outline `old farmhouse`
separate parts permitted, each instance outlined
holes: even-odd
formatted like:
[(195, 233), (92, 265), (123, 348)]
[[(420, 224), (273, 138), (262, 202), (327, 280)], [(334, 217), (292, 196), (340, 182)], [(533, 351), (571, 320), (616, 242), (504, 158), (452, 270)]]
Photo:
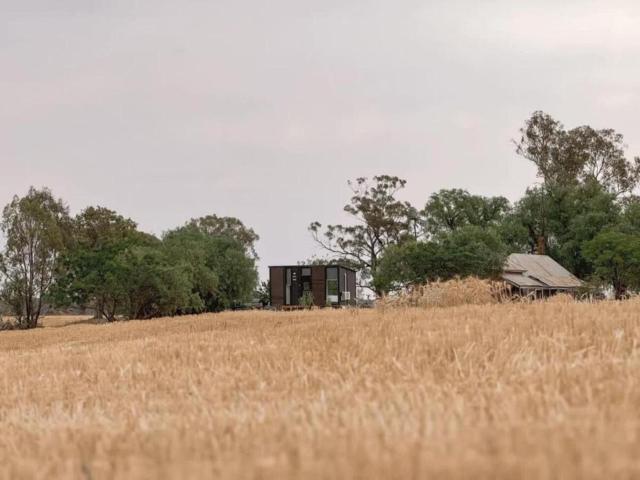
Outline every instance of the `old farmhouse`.
[(561, 293), (575, 294), (582, 285), (581, 281), (550, 257), (545, 255), (521, 254), (512, 254), (508, 257), (502, 278), (511, 288), (514, 293), (525, 296), (534, 295), (539, 298)]

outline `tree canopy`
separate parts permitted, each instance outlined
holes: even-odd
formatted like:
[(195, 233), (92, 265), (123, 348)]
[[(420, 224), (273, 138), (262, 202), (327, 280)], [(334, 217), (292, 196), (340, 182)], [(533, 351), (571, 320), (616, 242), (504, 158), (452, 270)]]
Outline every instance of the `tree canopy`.
[(536, 165), (539, 176), (546, 186), (565, 186), (580, 183), (597, 182), (608, 192), (617, 196), (629, 194), (637, 187), (640, 180), (640, 158), (626, 159), (624, 137), (612, 129), (595, 129), (589, 126), (581, 126), (567, 131), (562, 123), (543, 112), (537, 111), (526, 121), (524, 126), (520, 131), (520, 139), (516, 141), (516, 152)]
[(623, 298), (629, 290), (636, 290), (640, 288), (640, 236), (626, 233), (614, 229), (601, 232), (593, 239), (586, 243), (584, 250), (586, 257), (593, 262), (594, 270), (593, 277), (605, 285), (612, 285), (617, 299)]
[(260, 237), (253, 229), (246, 226), (240, 219), (233, 217), (221, 217), (214, 214), (192, 219), (186, 225), (211, 237), (224, 237), (233, 239), (257, 260), (256, 243)]
[(188, 225), (165, 234), (163, 241), (164, 247), (170, 256), (186, 266), (191, 280), (193, 294), (197, 299), (201, 309), (209, 311), (218, 311), (248, 301), (254, 292), (258, 280), (254, 257), (246, 254), (246, 245), (241, 243), (232, 235), (223, 235), (215, 236), (193, 225)]
[(498, 225), (510, 210), (510, 202), (504, 197), (485, 197), (470, 194), (468, 191), (460, 189), (448, 189), (432, 194), (421, 213), (428, 232), (432, 234), (449, 231), (450, 232), (466, 226), (474, 226), (486, 228)]
[(132, 248), (145, 246), (151, 248), (158, 246), (158, 240), (137, 230), (136, 223), (119, 215), (114, 211), (101, 207), (88, 207), (75, 217), (71, 223), (72, 240), (62, 256), (61, 270), (53, 289), (53, 299), (59, 305), (83, 305), (94, 309), (97, 317), (112, 321), (122, 312), (126, 296), (125, 279), (123, 256)]
[(421, 284), (437, 280), (447, 280), (457, 277), (477, 276), (484, 278), (496, 278), (502, 271), (507, 253), (506, 246), (496, 232), (475, 226), (466, 226), (451, 232), (447, 232), (427, 241), (410, 241), (389, 248), (381, 260), (375, 279), (378, 290), (386, 292), (406, 288), (412, 285)]

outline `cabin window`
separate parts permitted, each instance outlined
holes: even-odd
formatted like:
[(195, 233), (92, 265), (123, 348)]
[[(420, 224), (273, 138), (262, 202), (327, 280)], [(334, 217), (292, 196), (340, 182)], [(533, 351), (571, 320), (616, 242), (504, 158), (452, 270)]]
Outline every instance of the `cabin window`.
[(327, 270), (327, 301), (333, 303), (339, 303), (339, 286), (338, 267), (328, 267)]
[(311, 268), (306, 268), (306, 267), (301, 269), (301, 277), (302, 281), (303, 295), (312, 293), (312, 273)]
[(291, 298), (292, 276), (292, 270), (290, 269), (286, 269), (286, 276), (285, 297), (285, 304), (287, 305), (291, 305)]

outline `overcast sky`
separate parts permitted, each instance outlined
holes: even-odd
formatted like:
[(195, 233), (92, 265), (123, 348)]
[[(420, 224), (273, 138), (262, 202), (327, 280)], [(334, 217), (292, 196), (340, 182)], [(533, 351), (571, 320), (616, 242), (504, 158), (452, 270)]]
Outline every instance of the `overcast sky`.
[(293, 263), (317, 253), (306, 228), (311, 221), (334, 222), (344, 219), (340, 211), (350, 194), (345, 182), (350, 178), (389, 172), (410, 180), (403, 197), (422, 207), (429, 194), (441, 188), (461, 187), (483, 195), (504, 195), (514, 201), (535, 180), (535, 170), (515, 155), (511, 140), (533, 110), (545, 110), (571, 127), (584, 124), (614, 128), (625, 135), (631, 155), (640, 155), (640, 1), (583, 1), (449, 0), (436, 1), (296, 0), (127, 0), (0, 0), (0, 204), (5, 205), (15, 193), (23, 194), (30, 185), (47, 186), (67, 201), (74, 213), (89, 205), (107, 206), (137, 221), (142, 229), (158, 234), (193, 217), (212, 213), (239, 217), (260, 234), (261, 274), (268, 264)]

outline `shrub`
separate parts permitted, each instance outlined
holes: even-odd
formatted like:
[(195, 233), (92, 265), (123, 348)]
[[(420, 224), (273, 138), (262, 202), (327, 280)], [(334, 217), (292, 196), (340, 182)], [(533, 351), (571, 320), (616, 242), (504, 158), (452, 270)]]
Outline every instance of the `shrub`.
[(302, 296), (299, 301), (300, 305), (304, 307), (304, 308), (311, 309), (314, 305), (314, 300), (313, 293), (309, 291), (306, 291)]

